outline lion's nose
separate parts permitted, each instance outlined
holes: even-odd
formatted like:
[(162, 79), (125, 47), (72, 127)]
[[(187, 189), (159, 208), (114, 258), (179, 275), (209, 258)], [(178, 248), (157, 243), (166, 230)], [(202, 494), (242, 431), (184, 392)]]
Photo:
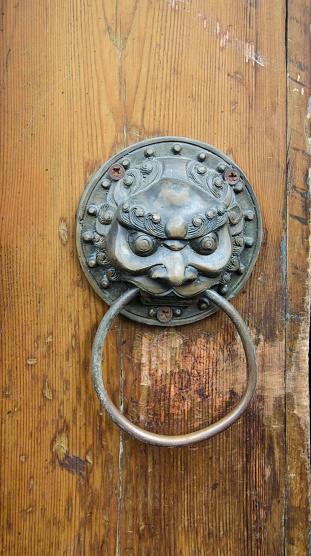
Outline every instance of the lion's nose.
[(155, 280), (163, 281), (169, 285), (174, 286), (179, 286), (195, 281), (198, 275), (198, 271), (193, 267), (189, 265), (185, 265), (180, 252), (175, 252), (174, 255), (170, 254), (166, 259), (162, 265), (157, 265), (153, 267), (150, 271), (150, 277)]

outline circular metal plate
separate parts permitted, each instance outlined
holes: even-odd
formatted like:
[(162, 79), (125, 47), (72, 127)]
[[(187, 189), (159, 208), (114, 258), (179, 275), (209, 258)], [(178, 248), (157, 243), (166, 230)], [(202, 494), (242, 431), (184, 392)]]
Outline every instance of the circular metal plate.
[[(209, 188), (209, 193), (215, 196), (216, 202), (222, 190), (228, 190), (234, 201), (228, 214), (233, 252), (228, 265), (214, 282), (211, 287), (220, 293), (227, 299), (233, 298), (241, 289), (249, 277), (257, 258), (261, 243), (262, 229), (260, 209), (252, 187), (244, 174), (229, 157), (213, 147), (199, 141), (178, 137), (160, 137), (142, 141), (120, 152), (103, 165), (92, 178), (84, 191), (77, 214), (77, 246), (80, 262), (88, 280), (97, 293), (110, 305), (132, 286), (135, 280), (131, 282), (107, 256), (106, 239), (112, 228), (114, 216), (122, 202), (123, 211), (127, 212), (124, 200), (141, 188), (148, 189), (148, 184), (152, 184), (162, 179), (176, 176), (195, 190)], [(192, 303), (180, 303), (168, 296), (160, 297), (159, 301), (144, 296), (134, 299), (122, 313), (132, 319), (152, 325), (173, 326), (194, 322), (214, 313), (218, 309), (200, 294)], [(240, 212), (240, 217), (231, 209), (234, 203), (234, 210)]]

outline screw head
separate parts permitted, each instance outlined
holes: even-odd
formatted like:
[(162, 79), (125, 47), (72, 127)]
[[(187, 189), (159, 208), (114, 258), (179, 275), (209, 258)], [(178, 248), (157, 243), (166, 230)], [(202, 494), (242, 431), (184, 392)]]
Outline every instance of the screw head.
[(228, 168), (225, 172), (224, 174), (224, 178), (226, 182), (230, 185), (234, 185), (237, 184), (240, 179), (240, 172), (236, 169), (232, 168)]
[(172, 318), (173, 316), (173, 312), (171, 308), (169, 307), (159, 307), (156, 314), (157, 318), (161, 323), (165, 323), (169, 322)]
[(110, 178), (116, 181), (120, 180), (125, 175), (125, 171), (124, 167), (119, 164), (114, 164), (109, 168), (108, 173), (110, 177)]

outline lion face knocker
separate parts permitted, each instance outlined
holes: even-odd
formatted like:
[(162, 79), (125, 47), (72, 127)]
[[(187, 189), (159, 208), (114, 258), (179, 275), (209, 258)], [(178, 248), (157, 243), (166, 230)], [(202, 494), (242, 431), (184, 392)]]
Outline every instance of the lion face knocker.
[(227, 156), (208, 145), (180, 138), (158, 138), (139, 143), (121, 152), (101, 168), (88, 185), (81, 202), (78, 215), (78, 250), (81, 263), (89, 280), (101, 296), (111, 305), (128, 287), (137, 286), (140, 291), (140, 298), (133, 301), (123, 312), (132, 318), (151, 324), (161, 324), (157, 318), (159, 307), (169, 307), (172, 315), (166, 325), (183, 324), (201, 319), (217, 309), (204, 297), (205, 290), (214, 289), (228, 299), (232, 298), (243, 286), (257, 258), (261, 236), (261, 220), (257, 201), (248, 181)]

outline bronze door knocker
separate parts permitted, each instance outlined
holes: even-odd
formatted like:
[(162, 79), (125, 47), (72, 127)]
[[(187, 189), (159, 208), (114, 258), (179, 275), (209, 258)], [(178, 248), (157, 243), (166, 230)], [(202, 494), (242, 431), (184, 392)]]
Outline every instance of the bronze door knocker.
[[(229, 302), (241, 289), (251, 273), (260, 249), (262, 230), (260, 209), (252, 187), (242, 171), (222, 152), (202, 142), (178, 137), (161, 137), (143, 141), (123, 150), (101, 167), (88, 184), (81, 199), (77, 217), (77, 247), (82, 267), (89, 281), (99, 295), (111, 306), (99, 326), (92, 349), (92, 376), (96, 392), (103, 407), (116, 424), (137, 439), (156, 445), (173, 447), (191, 445), (213, 436), (233, 424), (249, 406), (256, 388), (257, 368), (254, 347), (243, 319)], [(214, 313), (219, 308), (223, 309), (238, 329), (246, 355), (247, 381), (245, 393), (232, 411), (219, 421), (199, 431), (177, 436), (162, 435), (149, 432), (133, 424), (118, 410), (109, 397), (103, 382), (101, 364), (103, 345), (110, 326), (119, 312), (130, 318), (150, 325), (173, 326), (195, 322)]]

